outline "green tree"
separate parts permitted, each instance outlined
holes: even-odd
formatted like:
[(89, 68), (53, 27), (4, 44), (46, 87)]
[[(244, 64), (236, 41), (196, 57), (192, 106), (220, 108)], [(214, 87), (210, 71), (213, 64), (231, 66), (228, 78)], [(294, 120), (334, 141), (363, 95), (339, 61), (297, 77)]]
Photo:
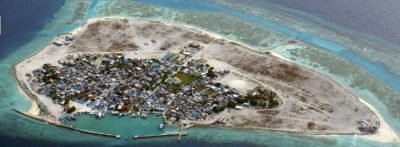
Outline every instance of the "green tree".
[(69, 108), (67, 111), (67, 113), (71, 114), (72, 113), (77, 109), (73, 106), (74, 107)]
[(216, 106), (213, 107), (213, 112), (218, 113), (219, 112), (219, 108)]
[(225, 110), (226, 108), (226, 106), (222, 106), (220, 107), (219, 108), (219, 112), (221, 112)]
[(307, 126), (309, 129), (313, 129), (315, 127), (315, 123), (313, 122), (308, 122)]
[(227, 105), (229, 106), (227, 107), (234, 108), (236, 107), (236, 103), (233, 101), (229, 101)]
[(258, 101), (255, 99), (251, 99), (250, 101), (250, 105), (257, 106), (258, 105)]

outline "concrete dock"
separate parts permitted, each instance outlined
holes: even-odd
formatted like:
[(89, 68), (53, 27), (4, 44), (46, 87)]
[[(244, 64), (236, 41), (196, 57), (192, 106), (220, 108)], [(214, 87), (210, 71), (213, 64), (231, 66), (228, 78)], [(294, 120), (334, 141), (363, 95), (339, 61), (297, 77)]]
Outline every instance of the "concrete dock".
[(54, 125), (58, 127), (67, 129), (80, 132), (82, 133), (94, 135), (106, 137), (115, 138), (120, 139), (121, 137), (120, 135), (116, 135), (112, 134), (103, 133), (91, 131), (78, 129), (71, 126), (67, 126), (62, 124), (57, 123), (48, 121), (42, 118), (28, 114), (24, 112), (15, 109), (11, 109), (14, 111), (27, 117), (38, 120), (39, 121), (45, 122), (49, 124)]
[(179, 134), (178, 141), (180, 141), (181, 137), (183, 134), (182, 135), (183, 131), (183, 125), (181, 125), (180, 133)]
[(180, 135), (185, 136), (189, 135), (185, 132), (180, 132), (182, 133), (170, 133), (166, 134), (150, 135), (136, 135), (131, 138), (136, 139), (140, 139), (151, 138), (162, 137), (177, 136), (182, 136)]

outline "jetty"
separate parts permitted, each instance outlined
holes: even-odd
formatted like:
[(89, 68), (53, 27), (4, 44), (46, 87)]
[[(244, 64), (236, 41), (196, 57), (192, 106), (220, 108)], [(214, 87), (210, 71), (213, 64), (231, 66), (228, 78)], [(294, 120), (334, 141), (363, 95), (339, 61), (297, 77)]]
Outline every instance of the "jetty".
[(183, 134), (183, 125), (181, 125), (180, 133), (179, 134), (178, 141), (180, 141), (180, 139)]
[(140, 139), (153, 138), (162, 137), (177, 136), (186, 136), (189, 134), (185, 132), (181, 132), (179, 133), (170, 133), (166, 134), (150, 135), (137, 135), (133, 136), (133, 139)]
[(106, 137), (115, 138), (120, 139), (121, 137), (122, 136), (118, 135), (103, 133), (97, 132), (85, 130), (75, 128), (71, 126), (67, 126), (59, 123), (48, 121), (42, 118), (20, 111), (16, 109), (12, 108), (12, 110), (27, 117), (40, 121), (45, 122), (51, 125), (55, 125), (54, 126), (67, 129), (80, 132), (82, 133), (94, 135)]

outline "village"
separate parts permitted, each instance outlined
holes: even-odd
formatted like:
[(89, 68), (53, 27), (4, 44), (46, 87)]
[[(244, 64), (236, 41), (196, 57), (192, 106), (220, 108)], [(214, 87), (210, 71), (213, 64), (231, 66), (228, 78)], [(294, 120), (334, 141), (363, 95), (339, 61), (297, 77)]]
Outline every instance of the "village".
[[(34, 70), (31, 74), (27, 74), (30, 78), (30, 85), (35, 92), (41, 95), (51, 98), (54, 104), (58, 104), (64, 107), (64, 113), (59, 119), (59, 121), (71, 120), (76, 120), (75, 114), (88, 113), (100, 119), (107, 113), (114, 115), (146, 118), (147, 113), (156, 113), (163, 117), (163, 123), (182, 123), (187, 125), (188, 121), (205, 120), (212, 114), (222, 112), (227, 108), (231, 108), (239, 110), (245, 107), (270, 108), (278, 106), (279, 103), (274, 92), (259, 87), (250, 93), (244, 93), (228, 86), (214, 81), (219, 78), (231, 73), (229, 70), (219, 69), (215, 69), (206, 63), (205, 59), (191, 59), (192, 56), (200, 52), (203, 46), (194, 42), (186, 44), (179, 53), (167, 53), (160, 59), (133, 59), (127, 58), (121, 53), (111, 53), (99, 54), (101, 53), (69, 55), (57, 62), (59, 65), (44, 64), (42, 68)], [(88, 108), (77, 111), (76, 104)], [(39, 105), (44, 112), (47, 106)], [(218, 120), (214, 123), (226, 123), (228, 122)], [(57, 42), (53, 44), (58, 46), (63, 44)], [(164, 50), (167, 47), (163, 46), (160, 50)]]

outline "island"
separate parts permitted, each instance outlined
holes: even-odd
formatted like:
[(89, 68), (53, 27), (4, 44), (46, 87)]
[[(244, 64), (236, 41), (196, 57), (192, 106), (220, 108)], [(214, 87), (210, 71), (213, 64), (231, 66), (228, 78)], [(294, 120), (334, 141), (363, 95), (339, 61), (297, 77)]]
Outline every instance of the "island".
[[(32, 107), (26, 112), (17, 111), (27, 116), (59, 126), (74, 129), (70, 126), (65, 126), (62, 122), (76, 119), (76, 114), (88, 113), (100, 119), (105, 115), (114, 115), (146, 118), (146, 114), (158, 114), (162, 119), (161, 130), (164, 124), (181, 125), (183, 130), (195, 126), (220, 126), (234, 128), (263, 130), (312, 135), (360, 135), (380, 141), (390, 141), (398, 138), (375, 109), (346, 89), (325, 76), (286, 60), (273, 52), (255, 50), (217, 35), (196, 28), (163, 22), (131, 19), (114, 17), (110, 18), (92, 19), (72, 32), (59, 35), (55, 40), (38, 52), (15, 65), (14, 71), (20, 90), (32, 100)], [(295, 39), (287, 42), (288, 45), (299, 40)]]

